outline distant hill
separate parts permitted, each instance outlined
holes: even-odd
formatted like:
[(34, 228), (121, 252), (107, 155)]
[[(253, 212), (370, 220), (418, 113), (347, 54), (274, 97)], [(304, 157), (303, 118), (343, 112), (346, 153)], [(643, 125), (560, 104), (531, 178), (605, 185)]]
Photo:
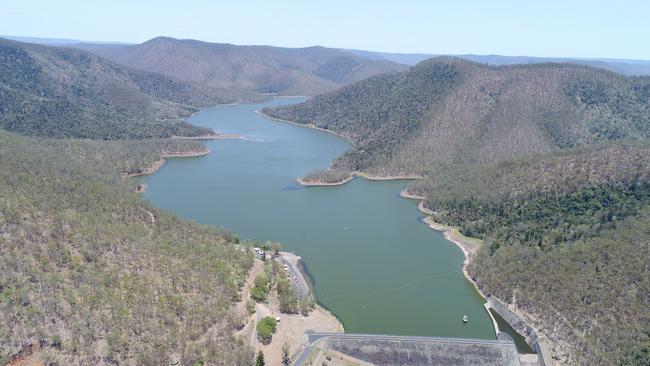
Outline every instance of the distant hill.
[(79, 44), (96, 45), (126, 45), (131, 44), (124, 42), (112, 42), (90, 41), (85, 41), (73, 39), (61, 38), (28, 37), (24, 36), (20, 36), (0, 35), (0, 38), (26, 43), (30, 43), (46, 45), (55, 46), (75, 45)]
[[(650, 60), (613, 59), (587, 58), (553, 57), (511, 56), (493, 55), (486, 55), (466, 54), (464, 55), (448, 55), (484, 64), (493, 65), (510, 65), (523, 64), (546, 63), (568, 63), (585, 65), (600, 68), (630, 76), (650, 75)], [(412, 66), (427, 59), (434, 57), (443, 56), (438, 54), (402, 53), (389, 53), (349, 49), (346, 50), (359, 56), (373, 60), (383, 60), (396, 62)]]
[(373, 60), (383, 60), (395, 62), (413, 66), (421, 62), (430, 58), (440, 56), (435, 54), (413, 53), (394, 53), (373, 51), (352, 49), (342, 49), (349, 52), (350, 52), (359, 56)]
[(472, 61), (492, 65), (506, 65), (525, 64), (548, 63), (569, 63), (590, 66), (616, 72), (628, 76), (639, 76), (650, 75), (650, 60), (600, 59), (568, 58), (526, 57), (528, 56), (511, 56), (489, 55), (459, 55), (459, 57)]
[[(451, 56), (490, 65), (508, 65), (542, 63), (569, 63), (585, 65), (600, 68), (630, 76), (650, 75), (650, 60), (619, 59), (597, 58), (557, 57), (514, 56), (494, 55), (463, 54), (455, 55), (419, 53), (397, 53), (350, 49), (338, 49), (370, 61), (386, 61), (411, 66), (430, 58), (442, 56)], [(24, 42), (79, 48), (100, 53), (106, 53), (108, 48), (119, 48), (133, 44), (121, 42), (102, 42), (67, 39), (9, 36), (0, 36), (4, 38)], [(333, 51), (337, 49), (328, 48)]]
[(212, 105), (220, 102), (207, 87), (199, 87), (161, 75), (128, 68), (81, 50), (45, 46), (0, 39), (0, 127), (25, 134), (60, 138), (69, 137), (104, 139), (157, 137), (169, 137), (173, 135), (185, 135), (192, 136), (209, 133), (206, 129), (196, 127), (178, 120), (196, 110), (193, 106)]
[(429, 59), (400, 74), (377, 76), (327, 94), (313, 98), (301, 104), (265, 110), (271, 116), (332, 130), (351, 139), (357, 145), (337, 161), (338, 168), (381, 174), (423, 174), (438, 163), (481, 163), (499, 161), (604, 141), (650, 137), (650, 78), (632, 78), (594, 68), (568, 64), (538, 64), (494, 67), (449, 57)]
[(297, 48), (285, 48), (265, 46), (240, 46), (229, 44), (210, 43), (193, 40), (181, 40), (165, 37), (159, 37), (141, 44), (118, 46), (112, 45), (80, 44), (73, 46), (83, 48), (121, 64), (139, 69), (158, 73), (188, 82), (205, 85), (216, 90), (217, 96), (235, 101), (242, 101), (260, 98), (259, 94), (271, 93), (282, 95), (314, 95), (332, 90), (340, 86), (355, 82), (374, 75), (405, 70), (407, 66), (384, 60), (376, 61), (357, 56), (349, 52), (321, 47)]

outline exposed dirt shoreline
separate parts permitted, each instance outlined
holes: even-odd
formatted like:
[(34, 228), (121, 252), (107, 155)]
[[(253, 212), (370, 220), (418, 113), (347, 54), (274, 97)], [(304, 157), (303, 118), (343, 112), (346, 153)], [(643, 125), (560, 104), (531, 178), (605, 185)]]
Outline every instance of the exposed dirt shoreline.
[(413, 180), (422, 179), (423, 177), (419, 175), (373, 175), (368, 173), (362, 172), (356, 172), (356, 175), (368, 180), (374, 181), (378, 181), (401, 180)]
[[(424, 201), (426, 197), (416, 195), (411, 193), (405, 188), (399, 195), (404, 198), (418, 200), (418, 209), (423, 213), (427, 215), (422, 221), (431, 229), (441, 232), (445, 238), (459, 247), (462, 251), (465, 257), (462, 268), (463, 274), (481, 296), (488, 301), (489, 297), (484, 293), (468, 272), (468, 268), (472, 257), (481, 246), (483, 242), (482, 240), (465, 236), (460, 232), (458, 228), (435, 222), (432, 217), (435, 212), (424, 207)], [(544, 338), (539, 338), (538, 340), (542, 348), (544, 354), (548, 355), (553, 348), (545, 334), (539, 331), (538, 327), (534, 327), (533, 323), (540, 324), (539, 320), (529, 314), (525, 313), (519, 309), (509, 306), (507, 307), (516, 314), (530, 326), (538, 336), (543, 335)], [(548, 365), (554, 364), (553, 360), (545, 359)], [(495, 322), (490, 313), (491, 318)]]
[(382, 176), (372, 175), (362, 172), (356, 171), (350, 173), (348, 177), (340, 181), (332, 182), (328, 182), (316, 180), (305, 180), (305, 178), (298, 178), (297, 181), (300, 185), (311, 187), (324, 186), (340, 186), (345, 184), (351, 181), (356, 177), (361, 177), (368, 180), (373, 181), (405, 180), (410, 180), (421, 179), (421, 176), (413, 175), (400, 175)]
[(295, 122), (287, 120), (277, 118), (269, 116), (265, 114), (260, 110), (256, 110), (255, 113), (267, 119), (280, 122), (287, 123), (302, 127), (314, 129), (325, 132), (330, 133), (339, 137), (345, 140), (351, 144), (351, 145), (355, 145), (353, 141), (349, 138), (345, 136), (330, 130), (324, 129), (316, 126), (312, 124), (302, 124)]
[(183, 152), (162, 152), (160, 155), (160, 159), (152, 163), (147, 167), (144, 168), (141, 172), (128, 174), (124, 174), (124, 177), (134, 177), (148, 175), (152, 174), (156, 172), (162, 168), (166, 162), (166, 158), (179, 158), (198, 157), (208, 155), (211, 151), (206, 148), (200, 150), (191, 151)]
[(399, 195), (404, 198), (418, 200), (418, 209), (423, 213), (427, 215), (422, 221), (429, 227), (434, 230), (441, 232), (445, 238), (459, 247), (462, 251), (465, 258), (463, 266), (463, 272), (465, 276), (473, 285), (483, 298), (488, 298), (469, 275), (467, 269), (472, 256), (480, 247), (483, 240), (468, 237), (464, 235), (456, 228), (435, 222), (431, 216), (435, 212), (423, 206), (425, 197), (409, 193), (407, 189), (404, 189)]
[(356, 175), (352, 174), (350, 176), (341, 181), (337, 182), (333, 182), (311, 181), (307, 181), (303, 179), (305, 178), (299, 178), (296, 180), (300, 185), (309, 187), (328, 186), (340, 186), (347, 183), (352, 180), (353, 180), (355, 176)]
[(205, 135), (189, 137), (185, 136), (172, 136), (171, 139), (190, 140), (209, 140), (232, 139), (246, 139), (243, 136), (236, 134), (217, 133), (215, 134)]

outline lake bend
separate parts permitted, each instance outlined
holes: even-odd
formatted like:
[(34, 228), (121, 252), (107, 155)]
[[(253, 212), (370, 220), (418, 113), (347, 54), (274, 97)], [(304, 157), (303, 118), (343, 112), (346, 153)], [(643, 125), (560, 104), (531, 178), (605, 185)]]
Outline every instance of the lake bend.
[[(247, 240), (280, 242), (285, 250), (301, 255), (313, 280), (316, 300), (342, 320), (346, 332), (384, 334), (495, 339), (492, 322), (483, 306), (484, 300), (462, 274), (463, 253), (457, 246), (418, 221), (422, 215), (417, 209), (417, 201), (398, 197), (408, 181), (373, 181), (357, 178), (342, 186), (306, 188), (298, 185), (296, 179), (315, 169), (324, 169), (349, 147), (349, 143), (334, 134), (267, 119), (254, 112), (265, 107), (302, 102), (301, 98), (278, 98), (264, 103), (224, 106), (205, 109), (188, 120), (193, 124), (212, 128), (220, 132), (245, 136), (243, 140), (213, 140), (204, 142), (210, 155), (188, 159), (170, 159), (159, 172), (141, 178), (147, 187), (143, 197), (153, 204), (185, 218), (231, 230)], [(470, 320), (466, 325), (462, 321), (463, 314), (469, 314)]]

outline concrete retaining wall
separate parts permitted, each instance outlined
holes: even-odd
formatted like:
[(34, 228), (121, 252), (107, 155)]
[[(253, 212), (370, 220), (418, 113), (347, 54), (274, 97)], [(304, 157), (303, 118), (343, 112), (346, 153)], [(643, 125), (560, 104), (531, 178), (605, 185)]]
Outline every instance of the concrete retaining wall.
[(395, 337), (388, 339), (369, 337), (365, 339), (357, 338), (325, 339), (318, 343), (319, 347), (334, 350), (371, 364), (394, 365), (411, 365), (432, 366), (437, 365), (472, 366), (476, 365), (493, 366), (520, 366), (516, 348), (512, 340), (500, 343), (494, 342), (482, 342), (478, 340), (465, 341), (452, 339), (422, 340)]
[(539, 361), (542, 366), (546, 366), (545, 357), (537, 335), (534, 329), (518, 315), (509, 309), (505, 303), (493, 297), (489, 297), (487, 300), (490, 305), (512, 328), (525, 337), (526, 341), (539, 356)]

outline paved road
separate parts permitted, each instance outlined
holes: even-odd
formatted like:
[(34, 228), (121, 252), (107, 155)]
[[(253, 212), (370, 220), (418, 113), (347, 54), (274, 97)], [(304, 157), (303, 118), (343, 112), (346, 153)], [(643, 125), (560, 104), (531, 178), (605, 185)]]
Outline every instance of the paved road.
[(303, 351), (299, 356), (297, 360), (293, 363), (293, 366), (302, 366), (311, 352), (313, 347), (313, 345), (312, 344), (308, 344), (303, 350)]
[(311, 333), (306, 334), (307, 340), (307, 345), (293, 365), (296, 366), (302, 366), (307, 359), (312, 350), (315, 343), (322, 339), (338, 339), (342, 340), (351, 339), (374, 340), (383, 341), (400, 341), (423, 342), (440, 342), (451, 343), (491, 345), (510, 345), (515, 343), (511, 340), (491, 340), (475, 339), (453, 338), (431, 337), (409, 336), (397, 336), (383, 335), (361, 334), (330, 333)]
[(439, 342), (452, 343), (475, 344), (510, 344), (514, 342), (510, 340), (493, 340), (475, 339), (457, 338), (435, 337), (411, 336), (398, 336), (384, 335), (362, 334), (330, 333), (312, 333), (307, 335), (308, 344), (312, 344), (321, 339), (354, 339), (377, 340), (400, 341), (425, 342)]
[(280, 252), (280, 256), (276, 257), (279, 262), (287, 265), (287, 271), (290, 278), (290, 282), (295, 291), (298, 298), (302, 298), (308, 295), (310, 291), (309, 286), (301, 271), (297, 267), (297, 260), (301, 259), (298, 257), (293, 257), (292, 261), (288, 257), (293, 255), (289, 253)]

